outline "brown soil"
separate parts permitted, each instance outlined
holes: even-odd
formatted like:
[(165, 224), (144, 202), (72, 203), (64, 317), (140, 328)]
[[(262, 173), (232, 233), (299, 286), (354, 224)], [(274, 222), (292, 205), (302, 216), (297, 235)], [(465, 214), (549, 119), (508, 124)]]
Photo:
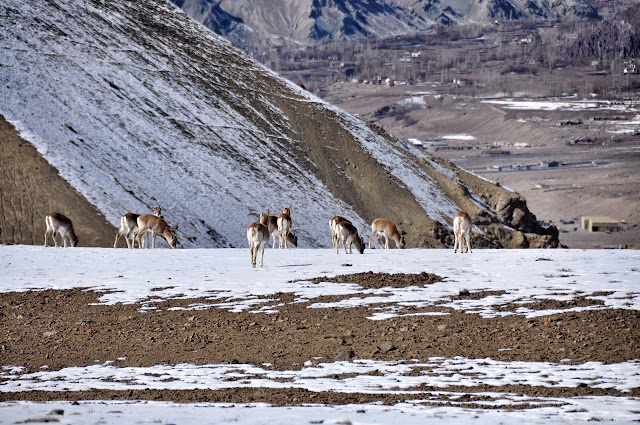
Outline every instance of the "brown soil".
[(65, 180), (59, 175), (57, 170), (49, 164), (31, 144), (21, 139), (13, 126), (0, 115), (0, 243), (33, 244), (44, 244), (44, 217), (51, 212), (59, 212), (70, 218), (79, 237), (81, 246), (112, 246), (116, 229), (106, 221), (105, 217), (81, 195)]
[[(449, 358), (460, 356), (473, 359), (489, 357), (501, 361), (564, 362), (581, 363), (589, 361), (616, 363), (636, 359), (640, 342), (640, 312), (628, 310), (598, 310), (578, 313), (572, 312), (532, 319), (516, 316), (489, 319), (443, 307), (407, 309), (409, 313), (442, 312), (448, 315), (415, 315), (380, 321), (367, 319), (373, 312), (366, 308), (306, 308), (315, 301), (294, 303), (295, 294), (283, 293), (269, 297), (267, 302), (278, 306), (277, 314), (234, 313), (222, 308), (194, 311), (168, 311), (172, 307), (185, 307), (198, 302), (212, 304), (208, 299), (172, 300), (157, 302), (157, 309), (141, 313), (138, 305), (94, 305), (101, 294), (75, 289), (0, 294), (0, 364), (26, 366), (26, 372), (38, 371), (45, 364), (52, 370), (114, 361), (116, 367), (187, 363), (202, 364), (245, 363), (259, 365), (270, 363), (278, 370), (299, 369), (307, 360), (314, 363), (356, 359), (392, 360), (427, 359), (434, 356)], [(48, 392), (0, 393), (0, 400), (146, 399), (150, 400), (247, 402), (262, 401), (278, 405), (309, 403), (345, 404), (381, 401), (391, 403), (425, 396), (432, 388), (419, 387), (416, 394), (346, 394), (330, 392), (317, 393), (299, 389), (246, 389), (182, 391), (176, 390)], [(575, 388), (550, 388), (523, 386), (452, 388), (469, 394), (488, 390), (551, 397), (567, 397), (589, 395), (624, 395), (617, 390), (592, 388), (582, 385)], [(369, 287), (390, 286), (389, 279), (398, 287), (401, 275), (367, 274), (355, 279)], [(408, 275), (405, 286), (430, 284), (434, 276)], [(581, 298), (574, 303), (553, 303), (547, 307), (561, 309), (598, 303)], [(476, 298), (495, 294), (461, 291), (459, 298)], [(640, 388), (624, 396), (640, 396)]]

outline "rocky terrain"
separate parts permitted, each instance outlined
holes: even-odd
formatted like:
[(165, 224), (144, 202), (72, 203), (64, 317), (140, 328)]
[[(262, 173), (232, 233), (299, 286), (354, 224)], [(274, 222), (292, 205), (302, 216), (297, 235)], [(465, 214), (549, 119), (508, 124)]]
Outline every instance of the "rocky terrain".
[[(294, 302), (295, 294), (276, 294), (271, 302), (278, 305), (278, 314), (233, 313), (224, 308), (209, 308), (203, 311), (171, 311), (200, 301), (214, 307), (209, 299), (174, 300), (155, 304), (158, 311), (143, 313), (134, 304), (109, 306), (96, 304), (97, 293), (81, 290), (46, 291), (2, 294), (2, 364), (25, 366), (23, 373), (93, 364), (96, 359), (119, 359), (113, 364), (118, 368), (151, 366), (161, 364), (269, 364), (273, 370), (289, 370), (306, 362), (364, 360), (392, 361), (406, 359), (426, 360), (433, 357), (491, 358), (497, 361), (540, 362), (563, 363), (569, 357), (574, 365), (586, 362), (620, 363), (637, 357), (640, 317), (634, 310), (603, 310), (561, 314), (563, 310), (587, 306), (598, 302), (585, 298), (569, 302), (542, 300), (531, 308), (558, 309), (558, 314), (534, 319), (512, 316), (490, 319), (441, 307), (409, 311), (413, 313), (448, 313), (444, 315), (412, 315), (381, 322), (368, 319), (369, 309), (307, 308), (309, 303)], [(187, 390), (113, 390), (0, 392), (0, 401), (19, 400), (49, 401), (54, 400), (161, 400), (181, 402), (228, 402), (239, 403), (262, 402), (278, 405), (373, 403), (395, 404), (403, 401), (428, 397), (432, 403), (480, 407), (485, 392), (559, 398), (598, 396), (639, 397), (638, 388), (626, 392), (584, 385), (552, 387), (520, 385), (451, 387), (434, 400), (432, 387), (414, 387), (407, 393), (374, 394), (296, 389), (246, 388)], [(366, 273), (334, 279), (339, 282), (355, 282), (365, 288), (421, 286), (429, 285), (440, 278), (432, 275), (396, 275)], [(458, 295), (459, 299), (478, 299), (492, 296), (491, 292), (463, 292)], [(449, 399), (450, 391), (467, 393), (465, 400)], [(504, 311), (519, 308), (522, 304), (503, 305)]]

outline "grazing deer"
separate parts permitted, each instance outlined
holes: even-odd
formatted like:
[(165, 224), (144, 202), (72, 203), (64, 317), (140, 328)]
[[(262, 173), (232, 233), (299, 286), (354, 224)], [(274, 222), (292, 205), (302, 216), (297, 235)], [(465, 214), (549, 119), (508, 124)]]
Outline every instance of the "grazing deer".
[(453, 221), (454, 237), (455, 237), (454, 248), (454, 253), (456, 253), (457, 249), (460, 248), (460, 253), (465, 253), (465, 244), (468, 253), (472, 252), (470, 247), (471, 225), (471, 220), (469, 215), (463, 211), (459, 211), (456, 215)]
[[(140, 215), (132, 213), (127, 213), (120, 219), (121, 226), (116, 235), (113, 248), (116, 248), (119, 237), (126, 234), (125, 238), (128, 248), (135, 248), (135, 240), (134, 235), (136, 230), (138, 230), (137, 220)], [(161, 214), (163, 207), (157, 206), (152, 208), (153, 214), (158, 217), (163, 218), (162, 214)], [(131, 241), (128, 239), (131, 238)]]
[(353, 244), (361, 255), (365, 249), (365, 244), (362, 238), (358, 234), (357, 230), (349, 221), (343, 221), (335, 224), (336, 234), (336, 252), (339, 253), (339, 245), (341, 241), (346, 254), (347, 252), (347, 246), (349, 247), (348, 254), (352, 254), (352, 246)]
[(56, 212), (48, 214), (45, 218), (45, 222), (46, 228), (44, 238), (44, 245), (46, 248), (48, 235), (51, 234), (55, 246), (59, 247), (56, 239), (56, 234), (59, 233), (62, 238), (62, 243), (65, 248), (70, 245), (73, 247), (78, 247), (79, 239), (75, 233), (71, 220), (65, 216)]
[(141, 240), (144, 235), (148, 232), (151, 232), (152, 236), (152, 248), (155, 248), (155, 240), (157, 235), (161, 236), (171, 248), (175, 249), (178, 241), (176, 236), (174, 236), (167, 222), (162, 218), (152, 214), (142, 214), (137, 219), (137, 225), (138, 229), (134, 234), (134, 239), (137, 239), (139, 248), (143, 248)]
[[(385, 249), (389, 249), (389, 239), (393, 239), (398, 249), (403, 249), (405, 245), (404, 235), (407, 233), (403, 231), (398, 232), (396, 225), (390, 221), (382, 218), (379, 218), (374, 220), (371, 226), (372, 228), (372, 233), (369, 240), (369, 248), (374, 249), (372, 242), (375, 235), (380, 246)], [(383, 236), (385, 239), (385, 244), (380, 243)]]
[(298, 245), (298, 239), (296, 235), (290, 232), (289, 232), (287, 236), (287, 241), (289, 245), (290, 243), (293, 247), (297, 247)]
[(256, 268), (256, 263), (259, 255), (259, 263), (261, 268), (263, 265), (264, 249), (269, 240), (269, 233), (266, 224), (269, 215), (264, 213), (260, 217), (260, 222), (255, 222), (249, 225), (247, 229), (247, 238), (250, 250), (250, 263), (252, 268)]
[(339, 216), (336, 216), (329, 220), (329, 225), (331, 229), (333, 247), (337, 249), (338, 242), (337, 235), (336, 225), (342, 222), (346, 222), (351, 224), (351, 222), (343, 217)]
[(290, 214), (290, 207), (285, 207), (282, 214), (278, 215), (277, 223), (279, 239), (279, 248), (283, 248), (288, 249), (288, 235), (292, 226), (292, 222)]

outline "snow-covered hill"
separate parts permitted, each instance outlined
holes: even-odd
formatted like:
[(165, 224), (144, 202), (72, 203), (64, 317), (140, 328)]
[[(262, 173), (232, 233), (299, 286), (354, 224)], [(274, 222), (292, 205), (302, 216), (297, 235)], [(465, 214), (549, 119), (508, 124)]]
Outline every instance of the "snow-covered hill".
[[(167, 0), (148, 0), (134, 4), (126, 1), (28, 2), (9, 0), (0, 4), (0, 113), (13, 123), (52, 165), (115, 226), (126, 211), (145, 213), (151, 205), (162, 204), (168, 223), (179, 225), (178, 232), (183, 247), (245, 246), (245, 229), (263, 210), (278, 214), (283, 206), (292, 206), (293, 226), (303, 246), (328, 246), (328, 219), (337, 214), (350, 218), (363, 233), (367, 222), (380, 215), (405, 224), (413, 245), (438, 245), (444, 236), (430, 225), (446, 228), (456, 211), (463, 207), (484, 218), (484, 224), (500, 221), (524, 232), (532, 230), (520, 218), (536, 221), (526, 210), (515, 223), (491, 211), (499, 200), (503, 208), (515, 195), (501, 189), (489, 195), (479, 179), (463, 183), (458, 170), (441, 166), (429, 157), (416, 158), (399, 142), (362, 121), (322, 101), (258, 64), (190, 18)], [(464, 193), (455, 200), (449, 192)], [(63, 214), (72, 215), (73, 205)]]

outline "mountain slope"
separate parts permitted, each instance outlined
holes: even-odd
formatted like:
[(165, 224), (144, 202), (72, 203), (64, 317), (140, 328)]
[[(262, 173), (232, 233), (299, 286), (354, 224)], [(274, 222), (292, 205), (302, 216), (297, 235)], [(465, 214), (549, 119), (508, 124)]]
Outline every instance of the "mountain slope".
[(592, 60), (590, 59), (603, 60), (637, 59), (640, 55), (640, 4), (636, 4), (618, 12), (610, 19), (605, 20), (598, 26), (584, 31), (568, 50), (569, 56)]
[[(552, 233), (540, 228), (517, 195), (471, 176), (480, 189), (473, 189), (456, 168), (446, 168), (427, 157), (420, 159), (410, 154), (401, 143), (362, 121), (318, 99), (260, 65), (182, 13), (166, 0), (148, 0), (134, 4), (125, 1), (68, 3), (62, 0), (31, 3), (11, 0), (0, 5), (1, 26), (0, 71), (0, 112), (36, 147), (46, 160), (115, 226), (126, 211), (145, 213), (150, 206), (162, 204), (169, 223), (180, 224), (177, 233), (184, 247), (246, 246), (245, 228), (263, 211), (278, 212), (285, 205), (292, 206), (293, 227), (303, 246), (329, 246), (328, 221), (336, 213), (350, 218), (361, 232), (368, 233), (365, 224), (382, 215), (400, 224), (408, 233), (408, 246), (440, 246), (451, 241), (448, 227), (455, 212), (463, 206), (482, 224), (500, 228), (502, 237), (487, 229), (484, 244), (513, 247), (513, 231), (551, 233), (541, 239), (533, 235), (521, 238), (517, 246), (558, 244)], [(72, 217), (74, 206), (63, 212)]]
[(37, 245), (42, 244), (45, 230), (44, 217), (51, 212), (64, 211), (72, 204), (74, 211), (73, 218), (74, 228), (81, 234), (80, 246), (108, 246), (113, 243), (116, 228), (107, 222), (104, 216), (70, 185), (67, 181), (60, 177), (56, 169), (43, 158), (31, 144), (22, 140), (13, 127), (0, 116), (0, 243), (15, 243)]
[(264, 44), (279, 44), (288, 42), (311, 43), (364, 37), (385, 38), (429, 29), (435, 24), (449, 25), (459, 23), (489, 23), (522, 19), (548, 20), (552, 19), (569, 20), (574, 19), (597, 18), (599, 14), (584, 0), (569, 0), (550, 2), (546, 0), (302, 0), (275, 1), (271, 0), (171, 0), (188, 14), (215, 32), (228, 38), (236, 44), (248, 50), (264, 48)]

